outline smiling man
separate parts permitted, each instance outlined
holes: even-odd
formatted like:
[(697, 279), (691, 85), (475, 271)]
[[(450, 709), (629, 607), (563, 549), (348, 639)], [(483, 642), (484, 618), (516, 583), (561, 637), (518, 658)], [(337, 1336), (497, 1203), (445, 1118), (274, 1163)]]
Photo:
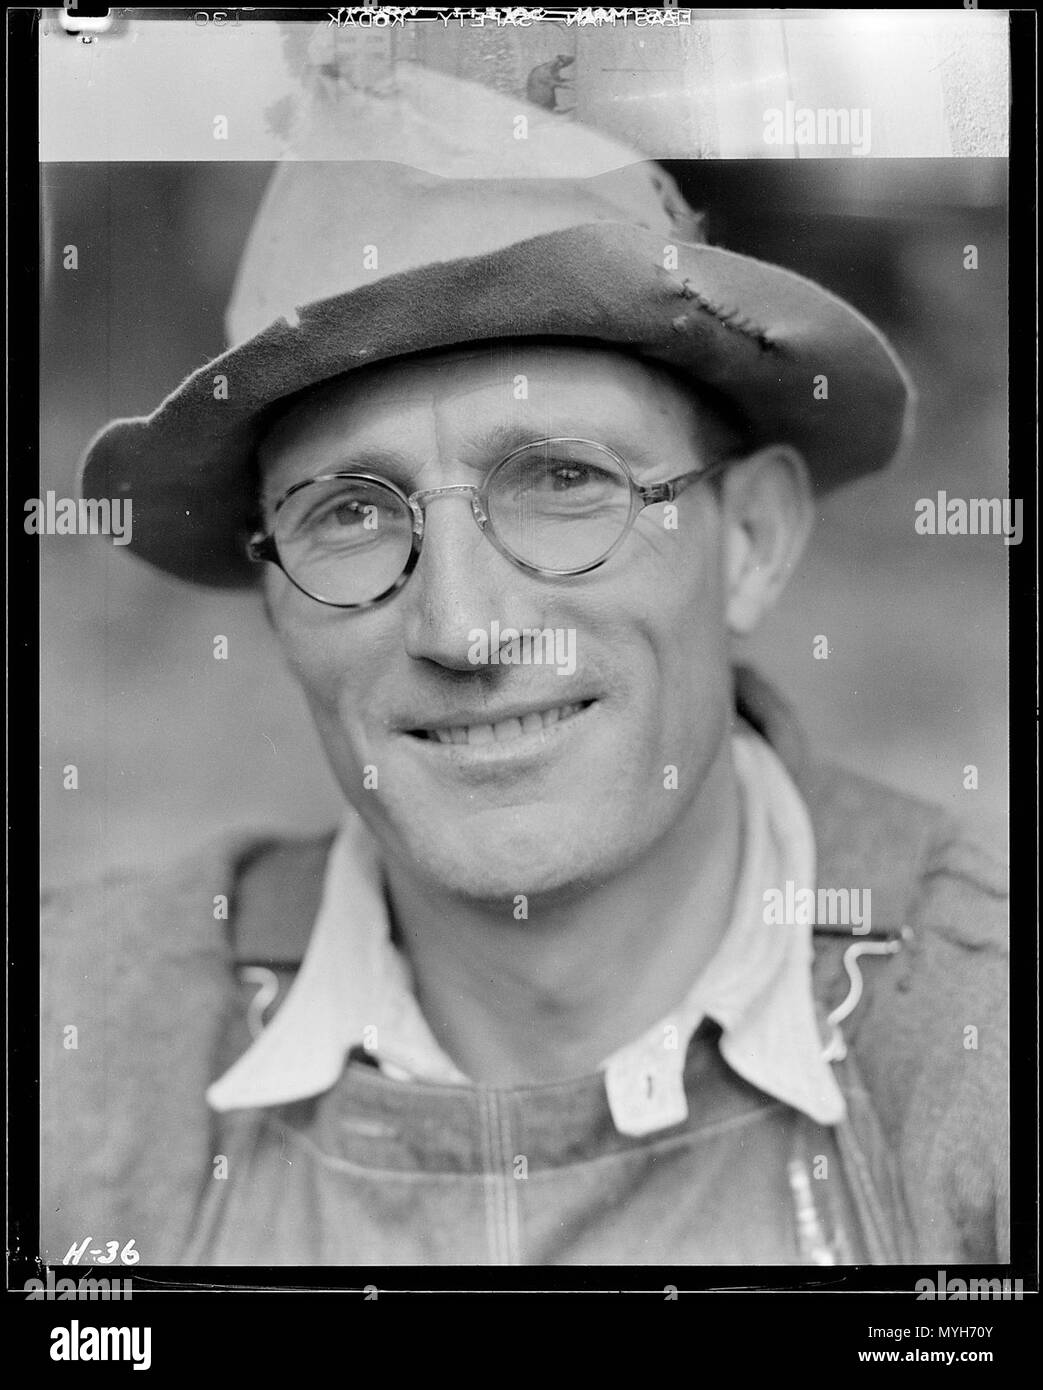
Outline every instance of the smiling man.
[[(225, 1265), (606, 1264), (757, 1265), (989, 1261), (1007, 1258), (1002, 874), (937, 811), (821, 763), (777, 695), (733, 663), (733, 642), (765, 620), (808, 542), (817, 494), (890, 462), (908, 430), (909, 382), (888, 344), (857, 312), (805, 279), (707, 245), (663, 170), (636, 165), (597, 180), (452, 182), (397, 169), (412, 215), (388, 228), (387, 269), (350, 275), (345, 229), (359, 216), (358, 175), (349, 165), (280, 169), (259, 216), (235, 291), (229, 351), (194, 374), (150, 418), (114, 423), (90, 448), (83, 490), (135, 499), (134, 551), (172, 574), (213, 585), (260, 584), (274, 635), (305, 696), (346, 805), (343, 824), (317, 844), (235, 839), (169, 873), (56, 900), (45, 933), (45, 1250), (55, 1259), (86, 1229), (133, 1235), (145, 1262)], [(574, 664), (494, 658), (528, 633), (572, 633)], [(833, 905), (858, 892), (859, 913), (774, 917), (765, 904), (816, 891)], [(59, 1020), (101, 1018), (77, 1049), (63, 1048)]]
[[(423, 981), (425, 1010), (469, 1075), (492, 1082), (561, 1079), (583, 1073), (677, 1002), (677, 981), (697, 978), (725, 924), (738, 859), (739, 801), (728, 741), (731, 680), (725, 614), (761, 607), (805, 532), (808, 507), (800, 462), (782, 449), (743, 461), (727, 480), (737, 523), (723, 536), (715, 492), (706, 484), (677, 492), (684, 525), (665, 530), (663, 502), (632, 513), (632, 489), (678, 475), (692, 483), (710, 471), (701, 410), (663, 371), (621, 354), (560, 346), (459, 352), (381, 369), (315, 392), (280, 420), (259, 451), (268, 498), (290, 498), (273, 512), (287, 570), (267, 577), (271, 619), (310, 703), (330, 764), (382, 850), (390, 900)], [(576, 632), (579, 668), (566, 682), (551, 669), (472, 665), (472, 634), (498, 619), (507, 628)], [(421, 553), (405, 587), (360, 613), (316, 602), (307, 585), (367, 603), (400, 574), (412, 538), (409, 507), (368, 481), (303, 482), (362, 467), (424, 501)], [(358, 495), (377, 515), (336, 512), (336, 500)], [(478, 520), (466, 489), (485, 486)], [(511, 399), (516, 375), (526, 379), (528, 399)], [(374, 770), (373, 795), (358, 795), (368, 767)], [(677, 769), (677, 788), (663, 790), (670, 766)]]

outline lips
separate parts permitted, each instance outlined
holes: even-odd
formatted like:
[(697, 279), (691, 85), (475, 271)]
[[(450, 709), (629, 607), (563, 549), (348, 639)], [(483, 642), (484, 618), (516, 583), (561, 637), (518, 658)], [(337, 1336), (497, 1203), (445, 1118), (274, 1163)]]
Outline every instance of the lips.
[(510, 742), (523, 736), (543, 732), (574, 717), (592, 704), (591, 699), (533, 711), (492, 722), (481, 722), (452, 725), (441, 724), (407, 730), (411, 736), (443, 744), (474, 745)]

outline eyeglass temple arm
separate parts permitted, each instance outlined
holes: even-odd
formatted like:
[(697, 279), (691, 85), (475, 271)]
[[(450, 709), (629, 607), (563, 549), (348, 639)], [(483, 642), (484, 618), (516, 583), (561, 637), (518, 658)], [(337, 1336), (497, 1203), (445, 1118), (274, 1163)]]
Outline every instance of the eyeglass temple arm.
[(256, 534), (247, 542), (246, 551), (249, 558), (254, 561), (278, 563), (278, 554), (274, 538), (271, 534)]
[(705, 480), (721, 472), (726, 465), (725, 461), (720, 461), (705, 468), (687, 473), (661, 483), (638, 487), (644, 508), (662, 502), (671, 502), (688, 487), (697, 482)]

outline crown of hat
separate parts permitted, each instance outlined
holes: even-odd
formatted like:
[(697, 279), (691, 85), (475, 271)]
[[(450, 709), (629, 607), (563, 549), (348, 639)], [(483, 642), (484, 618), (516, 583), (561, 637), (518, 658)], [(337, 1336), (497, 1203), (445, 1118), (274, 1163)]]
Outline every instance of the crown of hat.
[[(702, 241), (699, 219), (686, 204), (668, 171), (601, 133), (467, 82), (408, 67), (397, 79), (392, 97), (355, 104), (360, 119), (352, 123), (342, 92), (335, 103), (312, 102), (310, 119), (322, 123), (325, 145), (310, 137), (301, 144), (330, 154), (328, 159), (289, 159), (278, 166), (261, 205), (243, 255), (226, 320), (229, 343), (241, 344), (283, 316), (293, 322), (302, 306), (347, 293), (379, 279), (427, 265), (489, 253), (548, 232), (598, 222), (620, 222), (662, 232), (665, 240)], [(455, 110), (465, 125), (445, 119)]]

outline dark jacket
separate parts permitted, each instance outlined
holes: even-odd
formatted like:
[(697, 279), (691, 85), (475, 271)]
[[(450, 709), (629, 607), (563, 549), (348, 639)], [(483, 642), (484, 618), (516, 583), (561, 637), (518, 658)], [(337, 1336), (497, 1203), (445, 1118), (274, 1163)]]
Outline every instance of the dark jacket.
[[(41, 1255), (59, 1262), (73, 1243), (134, 1239), (149, 1264), (175, 1263), (182, 1257), (215, 1156), (213, 1122), (203, 1091), (247, 1046), (246, 1009), (252, 994), (238, 976), (243, 964), (267, 964), (288, 979), (304, 951), (317, 912), (329, 839), (292, 841), (233, 836), (157, 875), (111, 875), (102, 883), (49, 896), (42, 933), (42, 1170)], [(941, 811), (811, 757), (778, 697), (749, 672), (740, 672), (739, 713), (770, 740), (797, 782), (814, 823), (820, 884), (871, 887), (874, 937), (902, 941), (894, 956), (861, 957), (864, 994), (843, 1028), (849, 1054), (838, 1070), (851, 1115), (848, 1162), (875, 1169), (862, 1217), (880, 1236), (869, 1243), (879, 1263), (1001, 1262), (1009, 1259), (1005, 874)], [(843, 959), (854, 938), (826, 932), (816, 936), (815, 993), (824, 1011), (845, 999), (851, 985)], [(228, 898), (229, 918), (215, 917), (215, 901)]]

